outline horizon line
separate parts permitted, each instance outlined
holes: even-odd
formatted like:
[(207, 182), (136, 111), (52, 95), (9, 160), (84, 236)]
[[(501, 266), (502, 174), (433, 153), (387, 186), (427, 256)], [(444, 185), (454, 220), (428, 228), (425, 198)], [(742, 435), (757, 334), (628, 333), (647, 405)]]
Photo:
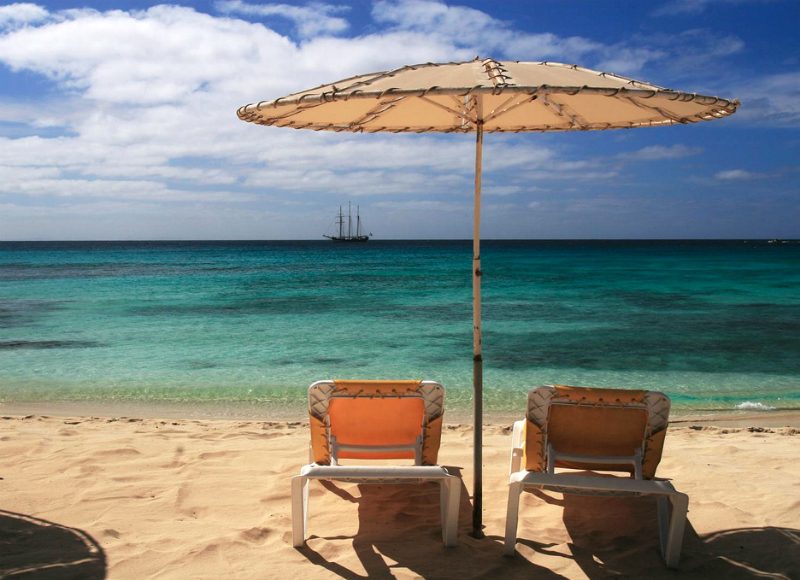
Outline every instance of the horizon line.
[[(30, 239), (0, 240), (0, 244), (11, 243), (15, 244), (24, 243), (141, 243), (216, 242), (236, 243), (247, 242), (317, 242), (328, 245), (350, 245), (348, 244), (335, 244), (327, 240), (312, 238), (280, 239), (262, 238), (165, 238), (143, 239), (105, 239)], [(522, 241), (543, 242), (583, 241), (584, 242), (631, 241), (652, 242), (657, 241), (670, 242), (693, 241), (740, 241), (744, 242), (755, 241), (765, 241), (798, 242), (800, 238), (766, 237), (749, 238), (743, 237), (708, 238), (664, 238), (482, 238), (480, 242), (518, 242)], [(472, 242), (473, 238), (371, 238), (371, 242)], [(360, 248), (365, 244), (358, 244)]]

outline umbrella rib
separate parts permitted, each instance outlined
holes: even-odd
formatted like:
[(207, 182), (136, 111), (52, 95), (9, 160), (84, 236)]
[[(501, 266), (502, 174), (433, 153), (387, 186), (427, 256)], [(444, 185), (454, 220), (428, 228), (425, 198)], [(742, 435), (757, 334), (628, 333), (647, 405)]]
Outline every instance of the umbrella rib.
[(470, 122), (477, 128), (477, 124), (482, 117), (482, 109), (479, 102), (481, 97), (471, 93), (463, 97), (450, 96), (454, 103), (455, 102), (457, 106), (463, 106), (463, 114), (466, 118), (462, 117), (462, 129), (467, 128)]
[(350, 123), (350, 127), (356, 127), (378, 118), (385, 112), (391, 109), (399, 102), (405, 99), (405, 96), (400, 96), (388, 101), (379, 101), (377, 105), (372, 108), (359, 118)]
[(424, 95), (420, 95), (418, 98), (432, 105), (454, 114), (457, 117), (469, 123), (477, 124), (477, 118), (470, 117), (466, 112), (455, 109), (447, 106), (431, 99)]
[(540, 101), (547, 108), (558, 116), (568, 119), (572, 127), (583, 129), (589, 128), (590, 124), (568, 106), (554, 100), (551, 95), (543, 95)]
[(299, 105), (295, 108), (288, 111), (282, 114), (274, 115), (269, 117), (270, 121), (270, 124), (274, 124), (275, 122), (295, 116), (310, 109), (318, 107), (326, 103), (323, 101), (318, 101), (320, 102), (315, 102)]
[(687, 118), (676, 115), (665, 109), (656, 106), (645, 104), (637, 100), (627, 96), (621, 95), (617, 95), (616, 98), (630, 103), (645, 110), (657, 113), (662, 116), (674, 122), (681, 123), (685, 123), (689, 122)]
[[(348, 92), (352, 91), (359, 86), (369, 86), (380, 80), (393, 77), (408, 70), (415, 70), (421, 66), (408, 65), (393, 70), (376, 73), (372, 76), (368, 78), (360, 80), (340, 89), (336, 89), (335, 84), (334, 86), (335, 92)], [(362, 77), (357, 76), (347, 80), (357, 79)]]
[(506, 114), (515, 109), (530, 103), (537, 99), (538, 95), (534, 94), (526, 95), (528, 98), (522, 100), (509, 106), (507, 106), (520, 96), (521, 93), (516, 93), (491, 112), (484, 120), (484, 122), (488, 122)]

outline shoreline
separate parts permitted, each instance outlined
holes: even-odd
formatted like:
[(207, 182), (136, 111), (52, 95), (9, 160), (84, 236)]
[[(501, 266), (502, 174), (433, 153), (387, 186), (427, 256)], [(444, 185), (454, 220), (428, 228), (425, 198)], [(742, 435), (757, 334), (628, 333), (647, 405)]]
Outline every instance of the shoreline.
[[(225, 421), (266, 421), (274, 423), (291, 423), (308, 420), (306, 412), (295, 405), (278, 405), (259, 402), (236, 403), (232, 402), (195, 402), (191, 403), (167, 401), (22, 401), (0, 402), (0, 416), (84, 417)], [(769, 410), (744, 410), (672, 409), (670, 416), (670, 424), (683, 427), (695, 424), (734, 427), (787, 427), (800, 428), (800, 408), (778, 408)], [(484, 411), (484, 425), (509, 425), (523, 416), (524, 409), (517, 413), (502, 411)], [(451, 409), (447, 410), (444, 421), (448, 424), (471, 424), (473, 420), (471, 409)]]

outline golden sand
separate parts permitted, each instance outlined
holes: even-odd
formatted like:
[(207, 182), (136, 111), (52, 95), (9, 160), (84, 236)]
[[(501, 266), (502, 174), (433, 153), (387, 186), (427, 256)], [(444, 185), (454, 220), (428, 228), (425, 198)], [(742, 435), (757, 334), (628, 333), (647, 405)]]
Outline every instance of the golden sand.
[[(307, 457), (308, 429), (304, 422), (283, 422), (43, 417), (4, 416), (0, 421), (0, 578), (29, 570), (36, 578), (355, 578), (359, 577), (442, 578), (576, 578), (618, 575), (633, 577), (675, 577), (660, 560), (654, 501), (523, 493), (517, 557), (502, 557), (510, 425), (490, 425), (485, 428), (484, 507), (485, 539), (470, 538), (471, 427), (446, 425), (439, 460), (464, 478), (458, 548), (444, 549), (440, 538), (437, 485), (364, 485), (311, 482), (308, 547), (298, 550), (291, 547), (290, 480)], [(764, 427), (749, 417), (739, 427), (684, 420), (671, 426), (658, 476), (671, 478), (676, 488), (690, 495), (690, 511), (681, 564), (684, 577), (800, 578), (800, 440), (796, 413), (780, 421), (789, 427)]]

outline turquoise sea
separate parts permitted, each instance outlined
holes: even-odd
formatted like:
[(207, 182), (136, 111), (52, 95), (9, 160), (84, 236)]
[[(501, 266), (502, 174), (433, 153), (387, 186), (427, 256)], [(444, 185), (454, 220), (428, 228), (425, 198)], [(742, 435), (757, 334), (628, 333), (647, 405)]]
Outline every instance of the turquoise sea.
[[(375, 241), (364, 244), (338, 244), (330, 242), (148, 242), (0, 243), (0, 402), (50, 401), (173, 403), (270, 409), (279, 414), (302, 417), (307, 384), (321, 378), (431, 378), (446, 385), (449, 409), (467, 411), (471, 404), (471, 241)], [(668, 393), (678, 411), (800, 408), (800, 243), (770, 244), (764, 241), (487, 241), (482, 246), (486, 410), (494, 413), (522, 412), (525, 394), (534, 385), (552, 383), (658, 389)]]

